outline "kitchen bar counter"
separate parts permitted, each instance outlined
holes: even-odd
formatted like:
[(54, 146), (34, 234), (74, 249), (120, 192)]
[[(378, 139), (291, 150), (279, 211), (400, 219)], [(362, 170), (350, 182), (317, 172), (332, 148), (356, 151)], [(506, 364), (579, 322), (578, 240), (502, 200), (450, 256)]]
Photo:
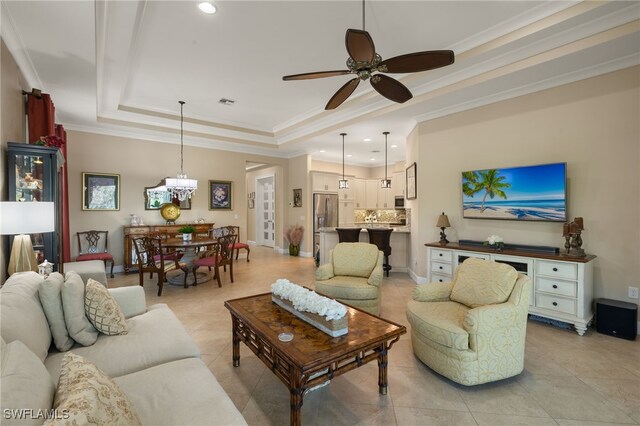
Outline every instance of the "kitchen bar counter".
[[(365, 225), (356, 224), (352, 225), (343, 225), (338, 228), (363, 228), (360, 234), (360, 242), (369, 242), (369, 238), (367, 228), (381, 229), (382, 228), (390, 228), (394, 229), (390, 237), (390, 244), (392, 248), (392, 252), (388, 260), (393, 268), (390, 272), (408, 272), (409, 262), (410, 234), (410, 227), (404, 226), (390, 226), (387, 224), (369, 224)], [(338, 234), (334, 227), (319, 228), (320, 235), (319, 252), (321, 265), (326, 263), (331, 249), (338, 243)]]

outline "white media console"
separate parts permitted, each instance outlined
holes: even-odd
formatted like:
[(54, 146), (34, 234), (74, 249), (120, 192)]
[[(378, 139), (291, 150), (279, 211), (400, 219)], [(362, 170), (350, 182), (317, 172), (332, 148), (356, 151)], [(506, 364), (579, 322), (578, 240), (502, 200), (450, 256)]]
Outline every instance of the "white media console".
[(450, 282), (457, 267), (468, 257), (487, 259), (511, 265), (519, 272), (526, 274), (531, 278), (533, 286), (530, 300), (529, 313), (542, 317), (573, 324), (578, 334), (582, 336), (593, 317), (593, 261), (597, 256), (589, 255), (583, 258), (576, 258), (561, 254), (546, 253), (515, 249), (498, 251), (480, 246), (451, 243), (444, 245), (437, 243), (426, 244), (428, 251), (428, 282)]

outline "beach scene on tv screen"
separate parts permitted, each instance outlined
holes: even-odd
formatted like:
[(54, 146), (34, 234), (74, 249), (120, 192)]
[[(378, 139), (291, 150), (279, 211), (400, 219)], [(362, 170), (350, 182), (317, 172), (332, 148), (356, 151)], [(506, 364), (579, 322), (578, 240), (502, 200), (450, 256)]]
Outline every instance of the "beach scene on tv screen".
[(463, 218), (507, 219), (516, 220), (566, 221), (566, 164), (562, 163), (520, 167), (462, 172), (463, 212)]

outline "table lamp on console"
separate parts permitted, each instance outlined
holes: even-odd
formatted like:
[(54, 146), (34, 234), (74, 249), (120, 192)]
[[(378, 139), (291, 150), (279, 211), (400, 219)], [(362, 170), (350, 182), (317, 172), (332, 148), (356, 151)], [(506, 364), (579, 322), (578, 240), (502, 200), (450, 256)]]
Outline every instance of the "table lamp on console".
[(32, 244), (30, 234), (53, 232), (55, 228), (55, 202), (0, 202), (0, 235), (15, 235), (13, 242), (8, 268), (8, 274), (27, 271), (38, 271), (38, 262)]
[(436, 227), (441, 229), (440, 235), (440, 239), (439, 243), (445, 245), (443, 244), (448, 244), (449, 242), (446, 237), (445, 230), (447, 228), (451, 227), (448, 217), (442, 211), (442, 213), (439, 217), (437, 222)]

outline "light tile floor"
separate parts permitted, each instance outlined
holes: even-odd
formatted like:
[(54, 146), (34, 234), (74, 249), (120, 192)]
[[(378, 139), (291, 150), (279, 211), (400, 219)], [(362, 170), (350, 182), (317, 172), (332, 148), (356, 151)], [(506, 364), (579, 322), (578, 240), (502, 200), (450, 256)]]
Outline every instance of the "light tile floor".
[[(640, 424), (640, 340), (628, 341), (600, 334), (590, 328), (582, 338), (572, 331), (529, 320), (526, 343), (525, 371), (516, 377), (495, 383), (471, 387), (460, 386), (435, 373), (414, 357), (408, 333), (391, 349), (389, 357), (389, 394), (383, 397), (377, 393), (377, 363), (371, 363), (334, 379), (330, 384), (305, 396), (303, 408), (303, 425), (573, 425)], [(145, 278), (147, 304), (166, 303), (171, 307), (199, 346), (203, 359), (250, 425), (284, 425), (289, 423), (289, 397), (287, 388), (241, 343), (241, 366), (233, 369), (231, 361), (231, 319), (223, 304), (225, 300), (269, 291), (270, 284), (278, 278), (286, 278), (297, 283), (313, 287), (315, 268), (312, 259), (284, 256), (262, 247), (252, 247), (250, 263), (243, 259), (234, 264), (235, 283), (230, 283), (228, 273), (223, 273), (222, 289), (213, 280), (187, 289), (166, 284), (161, 297), (157, 297), (156, 279)], [(383, 283), (382, 316), (409, 327), (405, 314), (405, 306), (415, 285), (406, 273), (392, 273)], [(138, 285), (138, 274), (120, 274), (109, 280), (110, 287)]]

